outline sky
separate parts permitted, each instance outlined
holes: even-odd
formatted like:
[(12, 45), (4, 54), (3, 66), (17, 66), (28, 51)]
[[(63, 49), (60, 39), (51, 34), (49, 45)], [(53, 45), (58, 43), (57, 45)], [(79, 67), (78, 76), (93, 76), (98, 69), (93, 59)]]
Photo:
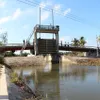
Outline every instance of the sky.
[[(54, 11), (54, 25), (59, 25), (60, 27), (59, 36), (59, 40), (65, 42), (65, 41), (71, 43), (71, 42), (73, 39), (74, 38), (78, 38), (78, 39), (82, 36), (84, 36), (87, 42), (87, 44), (85, 45), (92, 46), (96, 46), (96, 36), (99, 36), (100, 34), (100, 0), (29, 0), (28, 1), (32, 2), (29, 5), (18, 1), (18, 0), (0, 0), (0, 33), (7, 32), (8, 34), (8, 43), (22, 43), (24, 38), (26, 40), (33, 31), (34, 26), (37, 24), (39, 24), (39, 7), (43, 8), (42, 9), (41, 16), (41, 24), (45, 25), (49, 25), (52, 24), (52, 16), (51, 9), (55, 10)], [(49, 37), (49, 35), (42, 34), (41, 37), (45, 38)], [(20, 1), (28, 2), (27, 1), (27, 0), (21, 0)], [(33, 38), (33, 36), (31, 40), (32, 42)], [(53, 36), (51, 35), (50, 35), (51, 38)], [(33, 1), (33, 5), (32, 3)]]

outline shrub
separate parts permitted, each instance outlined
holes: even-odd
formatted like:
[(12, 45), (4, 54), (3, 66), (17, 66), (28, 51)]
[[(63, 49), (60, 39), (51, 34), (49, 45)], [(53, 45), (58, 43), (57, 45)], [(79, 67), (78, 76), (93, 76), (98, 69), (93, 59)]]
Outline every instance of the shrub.
[(5, 57), (8, 57), (15, 56), (13, 52), (11, 51), (7, 52), (5, 52)]
[(0, 64), (4, 64), (4, 57), (2, 56), (0, 56)]
[(14, 72), (12, 73), (11, 74), (11, 82), (14, 83), (18, 85), (22, 83), (23, 83), (22, 78), (18, 76), (18, 74)]

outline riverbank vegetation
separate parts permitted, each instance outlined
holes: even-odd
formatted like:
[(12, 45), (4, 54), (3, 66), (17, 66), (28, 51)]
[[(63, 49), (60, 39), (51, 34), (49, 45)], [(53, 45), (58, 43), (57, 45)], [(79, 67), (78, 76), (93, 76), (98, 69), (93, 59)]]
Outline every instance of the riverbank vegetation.
[[(42, 95), (36, 90), (37, 91), (32, 91), (30, 87), (26, 84), (24, 79), (16, 73), (14, 72), (13, 72), (10, 74), (11, 82), (12, 83), (16, 84), (14, 85), (13, 86), (21, 90), (20, 96), (21, 100), (43, 100), (42, 97), (43, 99), (43, 95)], [(24, 98), (21, 96), (24, 95)], [(16, 95), (15, 93), (14, 95)], [(11, 96), (10, 98), (12, 98)], [(17, 92), (18, 92), (18, 91), (17, 90)]]
[(4, 57), (2, 56), (0, 56), (0, 64), (4, 64)]

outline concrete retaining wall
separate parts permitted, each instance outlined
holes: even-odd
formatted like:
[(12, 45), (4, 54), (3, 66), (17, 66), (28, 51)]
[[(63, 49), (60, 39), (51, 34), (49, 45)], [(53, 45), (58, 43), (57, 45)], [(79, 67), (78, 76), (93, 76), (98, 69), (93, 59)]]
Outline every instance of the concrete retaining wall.
[(6, 70), (5, 66), (2, 66), (2, 68), (0, 68), (1, 69), (0, 82), (0, 100), (10, 100), (8, 98), (8, 94), (7, 81), (7, 77)]

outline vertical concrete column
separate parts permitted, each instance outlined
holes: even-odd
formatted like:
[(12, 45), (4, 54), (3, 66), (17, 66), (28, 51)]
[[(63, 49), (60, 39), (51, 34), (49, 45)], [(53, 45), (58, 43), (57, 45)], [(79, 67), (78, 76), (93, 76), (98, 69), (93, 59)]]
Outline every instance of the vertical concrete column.
[(59, 34), (57, 33), (55, 34), (56, 38), (56, 42), (57, 48), (57, 53), (59, 50)]
[(97, 47), (97, 54), (96, 52), (97, 55), (95, 56), (99, 57), (99, 47)]
[(34, 36), (34, 51), (36, 56), (38, 54), (38, 50), (37, 46), (38, 48), (37, 43), (37, 33), (35, 31)]

